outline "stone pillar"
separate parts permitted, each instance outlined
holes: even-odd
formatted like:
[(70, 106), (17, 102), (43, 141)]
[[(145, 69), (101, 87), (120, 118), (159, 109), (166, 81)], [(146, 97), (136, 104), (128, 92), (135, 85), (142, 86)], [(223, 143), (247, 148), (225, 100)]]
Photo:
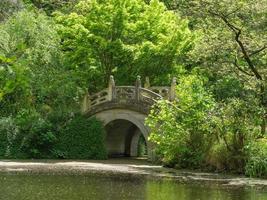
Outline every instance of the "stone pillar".
[(108, 87), (108, 100), (111, 101), (115, 99), (116, 98), (115, 95), (116, 97), (115, 90), (115, 83), (114, 78), (111, 74)]
[(141, 77), (139, 76), (137, 76), (137, 78), (135, 86), (135, 91), (136, 101), (139, 101), (140, 99), (140, 95), (141, 81)]
[(150, 88), (150, 82), (149, 77), (145, 77), (144, 89), (145, 88), (147, 89)]
[(169, 99), (170, 101), (174, 101), (176, 97), (176, 91), (177, 79), (174, 77), (172, 80), (172, 81), (170, 89), (170, 94)]

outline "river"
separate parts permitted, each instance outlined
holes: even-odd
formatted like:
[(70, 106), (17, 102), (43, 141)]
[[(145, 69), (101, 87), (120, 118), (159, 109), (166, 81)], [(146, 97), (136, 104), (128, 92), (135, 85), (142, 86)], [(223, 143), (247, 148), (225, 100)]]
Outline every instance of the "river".
[(121, 200), (186, 200), (267, 200), (267, 196), (266, 181), (236, 177), (230, 177), (220, 178), (216, 175), (201, 173), (177, 172), (154, 165), (124, 161), (107, 162), (69, 161), (23, 161), (19, 162), (15, 161), (0, 161), (0, 200), (88, 200)]

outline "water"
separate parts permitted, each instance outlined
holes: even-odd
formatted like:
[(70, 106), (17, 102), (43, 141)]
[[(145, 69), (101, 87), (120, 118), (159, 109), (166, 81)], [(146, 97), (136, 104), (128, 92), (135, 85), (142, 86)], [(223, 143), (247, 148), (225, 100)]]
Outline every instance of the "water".
[(110, 175), (106, 173), (102, 174), (72, 175), (61, 175), (57, 174), (53, 175), (41, 174), (0, 173), (0, 200), (84, 200), (156, 200), (267, 200), (267, 191), (250, 188), (230, 188), (214, 184), (210, 185), (182, 183), (171, 179), (162, 178), (154, 178), (135, 175)]

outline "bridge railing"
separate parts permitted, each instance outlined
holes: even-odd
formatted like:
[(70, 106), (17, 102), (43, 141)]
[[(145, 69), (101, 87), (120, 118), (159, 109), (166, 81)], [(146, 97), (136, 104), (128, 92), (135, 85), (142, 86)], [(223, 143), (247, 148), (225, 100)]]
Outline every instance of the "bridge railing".
[(146, 77), (145, 89), (141, 85), (141, 81), (138, 75), (135, 86), (116, 86), (112, 75), (109, 82), (108, 88), (104, 89), (99, 92), (92, 95), (88, 95), (84, 100), (82, 108), (82, 112), (87, 112), (95, 107), (99, 106), (106, 103), (119, 104), (123, 105), (125, 104), (130, 105), (134, 105), (138, 104), (144, 106), (151, 106), (157, 101), (161, 99), (167, 99), (171, 101), (175, 99), (175, 93), (176, 79), (173, 79), (171, 87), (150, 87), (149, 81)]
[(169, 99), (170, 93), (170, 87), (166, 86), (151, 86), (153, 87), (149, 87), (149, 91), (150, 90), (160, 95), (165, 99)]
[(108, 95), (109, 97), (108, 89), (105, 89), (97, 93), (90, 96), (89, 97), (90, 103), (90, 107), (98, 105), (103, 103), (109, 101)]
[(148, 103), (152, 105), (153, 104), (158, 100), (162, 99), (163, 97), (161, 95), (154, 92), (148, 89), (144, 88), (140, 88), (139, 93), (140, 91), (140, 100), (144, 102)]
[(124, 102), (128, 102), (132, 100), (135, 100), (136, 98), (136, 90), (134, 86), (116, 86), (115, 89), (115, 95), (113, 99), (114, 100)]

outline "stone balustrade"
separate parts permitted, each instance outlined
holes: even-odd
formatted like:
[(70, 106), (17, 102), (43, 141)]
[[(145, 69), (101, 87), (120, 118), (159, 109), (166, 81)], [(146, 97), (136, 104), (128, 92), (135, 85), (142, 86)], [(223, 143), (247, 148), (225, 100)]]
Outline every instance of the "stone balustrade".
[(175, 100), (175, 95), (176, 79), (174, 78), (172, 82), (170, 87), (166, 86), (150, 86), (149, 80), (147, 77), (143, 88), (142, 86), (140, 76), (138, 76), (136, 81), (135, 86), (116, 86), (113, 76), (110, 76), (110, 80), (109, 83), (108, 88), (104, 89), (101, 91), (92, 95), (86, 95), (83, 102), (82, 107), (82, 112), (90, 116), (96, 113), (100, 112), (104, 110), (108, 110), (116, 108), (128, 109), (140, 112), (146, 114), (148, 114), (151, 107), (155, 102), (161, 99), (167, 99), (171, 101)]

